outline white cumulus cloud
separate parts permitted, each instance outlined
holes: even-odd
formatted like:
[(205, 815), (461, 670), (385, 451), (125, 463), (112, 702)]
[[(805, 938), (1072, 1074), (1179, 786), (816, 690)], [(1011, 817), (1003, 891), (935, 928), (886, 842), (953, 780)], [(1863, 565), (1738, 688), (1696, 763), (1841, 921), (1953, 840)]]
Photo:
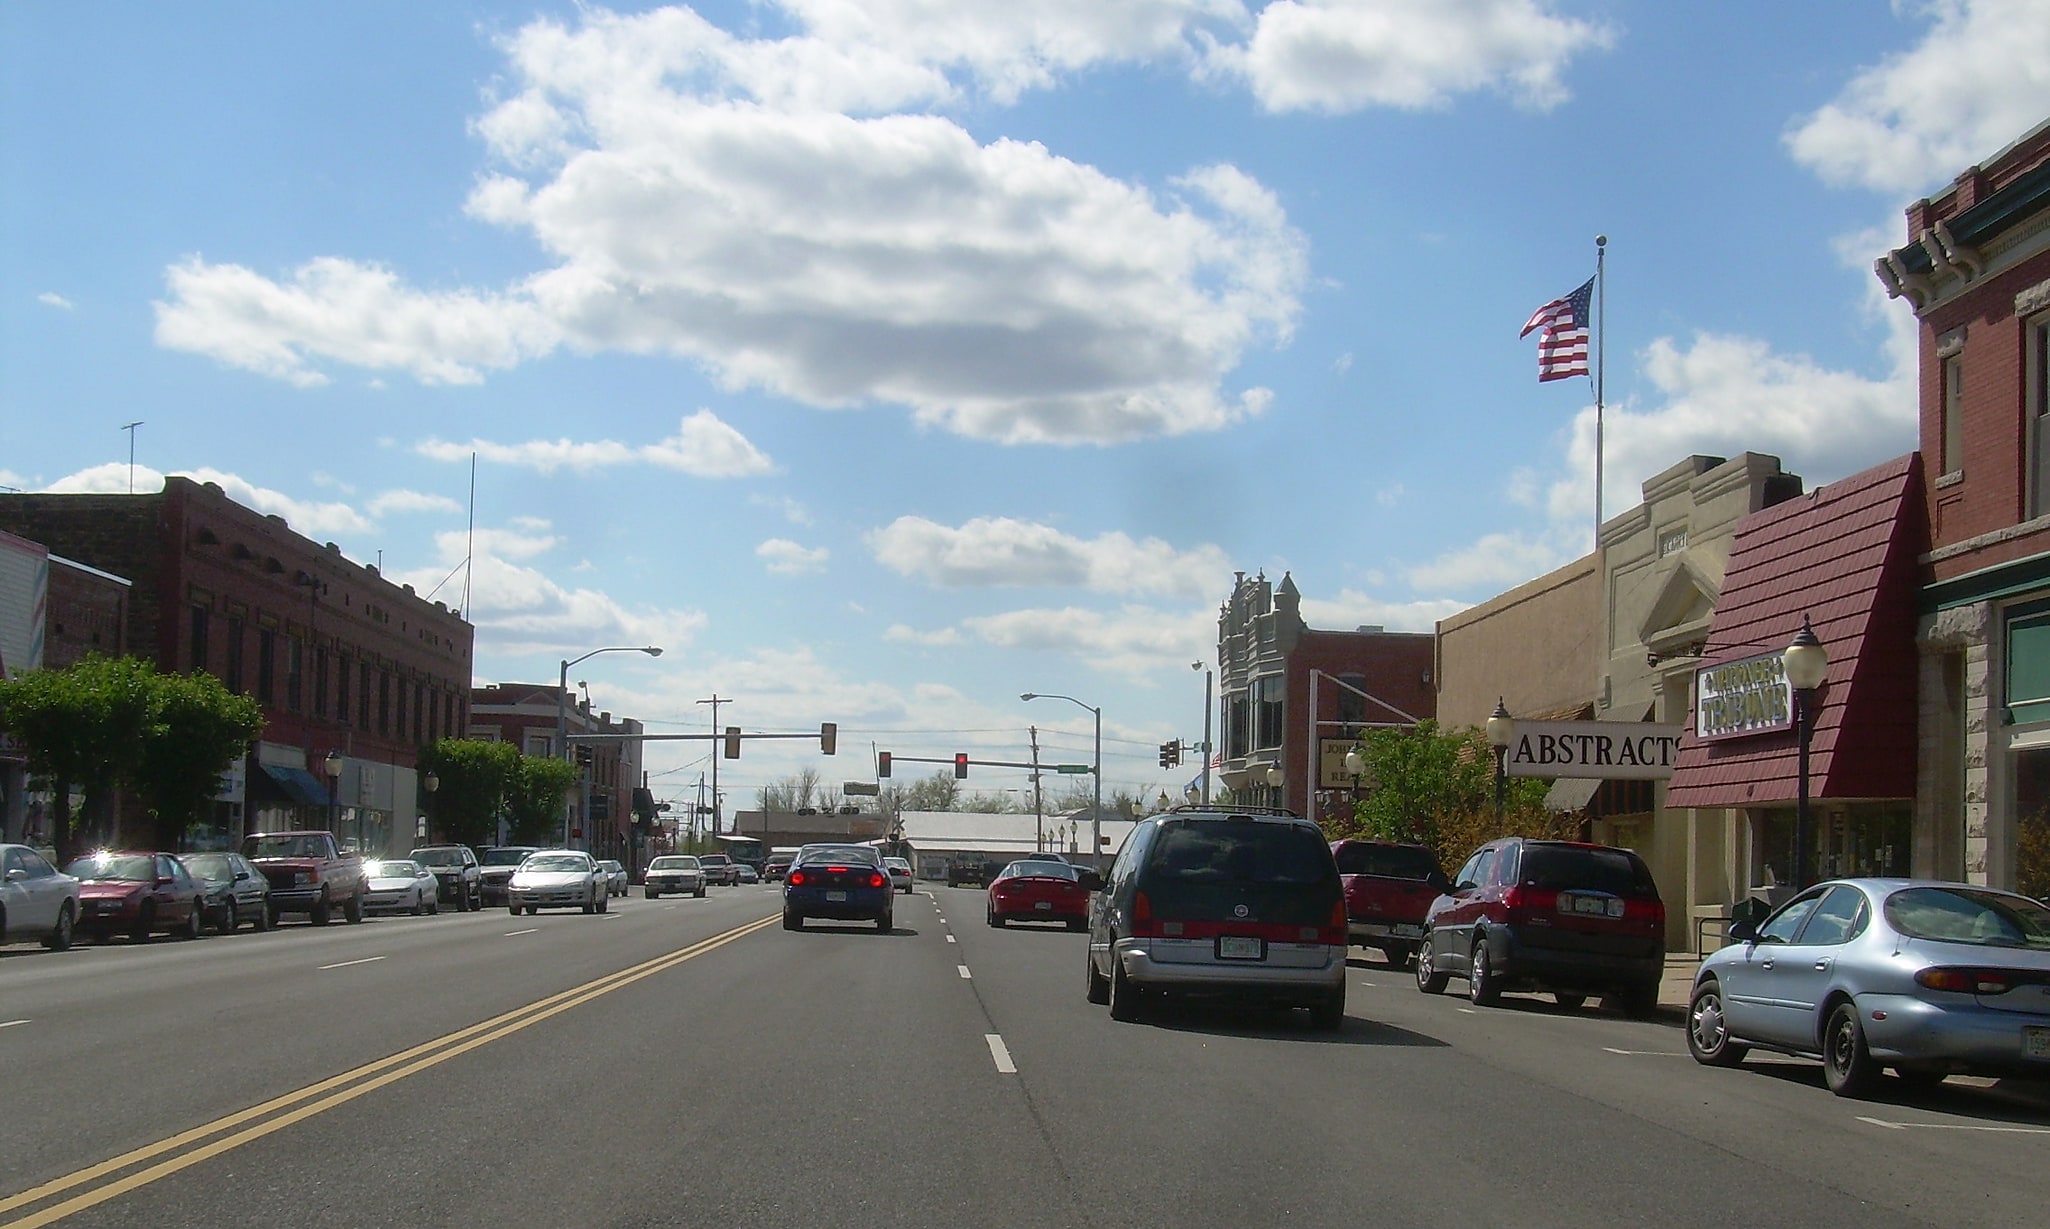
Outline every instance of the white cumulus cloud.
[(507, 444), (478, 439), (463, 442), (429, 439), (417, 445), (415, 451), (434, 460), (461, 461), (474, 454), (485, 460), (550, 473), (562, 469), (584, 472), (625, 464), (647, 464), (707, 478), (749, 477), (774, 472), (774, 463), (736, 429), (705, 409), (683, 419), (676, 435), (652, 444), (635, 446), (615, 441), (538, 440)]
[(1222, 549), (1208, 545), (1186, 552), (1158, 539), (1136, 540), (1118, 531), (1083, 540), (1047, 525), (1008, 518), (977, 518), (955, 528), (920, 517), (908, 515), (866, 535), (877, 561), (901, 575), (916, 576), (941, 587), (1062, 586), (1107, 593), (1146, 594), (1192, 598), (1216, 593), (1231, 571)]
[(823, 571), (830, 553), (825, 547), (807, 548), (794, 541), (779, 538), (767, 540), (758, 545), (755, 552), (770, 573), (782, 575), (800, 575)]

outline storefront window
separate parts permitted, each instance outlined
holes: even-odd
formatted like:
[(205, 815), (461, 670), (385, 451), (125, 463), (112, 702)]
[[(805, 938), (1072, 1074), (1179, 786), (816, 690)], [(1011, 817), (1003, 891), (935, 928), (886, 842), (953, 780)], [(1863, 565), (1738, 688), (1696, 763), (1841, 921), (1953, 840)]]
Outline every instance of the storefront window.
[(1277, 674), (1256, 679), (1254, 685), (1256, 710), (1255, 749), (1279, 748), (1282, 744), (1283, 724), (1284, 679)]
[(2013, 863), (2015, 870), (2015, 890), (2041, 900), (2050, 895), (2050, 749), (2017, 752), (2014, 757), (2016, 840)]
[(2032, 603), (2010, 613), (2007, 628), (2007, 672), (2005, 701), (2012, 725), (2050, 720), (2050, 607), (2042, 603)]

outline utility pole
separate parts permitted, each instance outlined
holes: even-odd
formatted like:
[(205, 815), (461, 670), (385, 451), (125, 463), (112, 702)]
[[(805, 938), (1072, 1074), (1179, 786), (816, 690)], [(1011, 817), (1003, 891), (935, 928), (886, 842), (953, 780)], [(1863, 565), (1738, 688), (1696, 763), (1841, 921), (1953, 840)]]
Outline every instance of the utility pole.
[[(719, 829), (718, 801), (719, 797), (718, 782), (719, 749), (715, 746), (712, 755), (711, 787), (712, 809), (709, 829), (712, 836), (716, 837)], [(698, 704), (709, 704), (712, 710), (711, 731), (716, 736), (720, 729), (718, 714), (719, 704), (730, 701), (717, 696), (716, 692), (708, 699), (697, 700)]]
[(1030, 734), (1032, 768), (1031, 773), (1034, 797), (1035, 831), (1035, 852), (1044, 852), (1043, 821), (1043, 800), (1039, 762), (1036, 726), (1030, 726), (1029, 730)]

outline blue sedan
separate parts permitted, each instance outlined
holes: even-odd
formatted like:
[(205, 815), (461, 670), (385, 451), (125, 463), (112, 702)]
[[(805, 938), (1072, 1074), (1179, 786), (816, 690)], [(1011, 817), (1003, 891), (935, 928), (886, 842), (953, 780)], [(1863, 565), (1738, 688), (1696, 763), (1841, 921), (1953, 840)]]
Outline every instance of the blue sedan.
[(890, 876), (875, 848), (861, 845), (814, 845), (801, 848), (784, 879), (783, 927), (788, 930), (801, 930), (807, 918), (873, 921), (880, 932), (892, 930), (894, 890)]
[(1827, 1086), (1840, 1096), (1871, 1096), (1885, 1067), (1908, 1085), (1932, 1085), (1950, 1074), (2050, 1077), (2050, 909), (2027, 897), (1976, 885), (1926, 880), (1850, 879), (1821, 883), (1797, 895), (1755, 927), (1741, 922), (1730, 927), (1732, 943), (1701, 963), (1691, 996), (1687, 1025), (1690, 1053), (1704, 1065), (1734, 1066), (1751, 1047), (1822, 1058)]

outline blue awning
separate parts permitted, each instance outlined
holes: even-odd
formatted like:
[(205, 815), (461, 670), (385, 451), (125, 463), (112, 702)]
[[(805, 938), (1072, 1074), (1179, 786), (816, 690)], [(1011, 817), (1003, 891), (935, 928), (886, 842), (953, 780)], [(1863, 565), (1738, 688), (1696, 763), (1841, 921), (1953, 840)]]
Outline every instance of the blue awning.
[(309, 772), (297, 768), (261, 763), (264, 774), (272, 781), (293, 801), (302, 805), (328, 807), (332, 800), (326, 784)]

